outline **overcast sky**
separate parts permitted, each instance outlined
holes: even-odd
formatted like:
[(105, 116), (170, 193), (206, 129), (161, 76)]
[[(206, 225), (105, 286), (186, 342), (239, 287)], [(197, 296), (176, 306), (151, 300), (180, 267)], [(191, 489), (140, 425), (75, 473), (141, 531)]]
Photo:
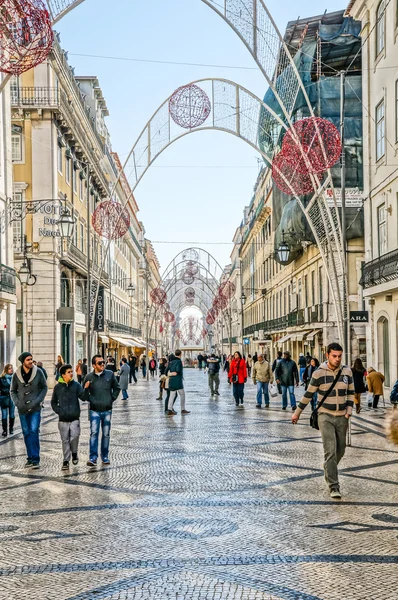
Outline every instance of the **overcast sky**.
[[(200, 0), (112, 0), (87, 0), (55, 26), (61, 34), (61, 44), (69, 53), (69, 60), (77, 75), (97, 75), (110, 112), (107, 122), (111, 134), (113, 149), (124, 159), (151, 115), (176, 88), (199, 78), (218, 77), (232, 80), (246, 87), (259, 96), (264, 97), (266, 84), (250, 55), (238, 37), (218, 15)], [(232, 247), (231, 239), (242, 218), (243, 207), (250, 202), (258, 170), (258, 154), (242, 141), (226, 133), (210, 131), (187, 136), (171, 146), (154, 162), (134, 193), (140, 209), (139, 218), (144, 222), (148, 238), (152, 239), (161, 264), (164, 269), (172, 258), (186, 246), (198, 244), (211, 253), (223, 265), (227, 264)], [(292, 0), (270, 0), (267, 4), (282, 33), (288, 20), (346, 8), (347, 0), (344, 4), (331, 0), (324, 4), (316, 0), (301, 0), (300, 5)], [(213, 66), (189, 66), (86, 57), (78, 54), (159, 61), (199, 63)], [(247, 69), (226, 68), (230, 65)]]

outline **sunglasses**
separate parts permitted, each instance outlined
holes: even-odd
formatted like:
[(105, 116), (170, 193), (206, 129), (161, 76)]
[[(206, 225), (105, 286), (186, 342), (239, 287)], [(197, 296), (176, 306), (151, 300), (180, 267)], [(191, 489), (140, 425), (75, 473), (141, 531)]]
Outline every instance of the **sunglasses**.
[(95, 364), (99, 366), (105, 365), (105, 361), (100, 361)]

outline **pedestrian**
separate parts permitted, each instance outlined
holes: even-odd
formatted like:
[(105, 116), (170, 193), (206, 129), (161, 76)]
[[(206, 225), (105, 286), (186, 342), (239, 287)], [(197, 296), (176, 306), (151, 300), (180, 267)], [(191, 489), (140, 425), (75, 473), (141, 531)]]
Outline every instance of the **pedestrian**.
[(254, 355), (253, 354), (252, 364), (254, 365), (258, 360), (258, 355), (256, 351)]
[(82, 359), (78, 359), (78, 361), (75, 368), (76, 375), (78, 383), (81, 384), (83, 379), (82, 378), (82, 366), (83, 362)]
[(43, 373), (46, 380), (48, 379), (48, 375), (46, 370), (43, 365), (43, 362), (41, 361), (37, 361), (37, 367), (40, 368)]
[(79, 399), (83, 399), (84, 394), (84, 390), (79, 382), (74, 381), (72, 365), (68, 364), (64, 364), (60, 369), (60, 376), (53, 390), (51, 405), (53, 410), (59, 417), (58, 427), (62, 441), (63, 457), (62, 470), (68, 470), (71, 458), (73, 465), (78, 465), (78, 449), (80, 434), (80, 404)]
[(232, 359), (232, 354), (228, 355), (224, 363), (223, 370), (227, 373), (227, 377), (228, 375), (230, 366)]
[(169, 378), (169, 386), (170, 392), (175, 391), (175, 396), (172, 402), (170, 398), (168, 405), (169, 409), (168, 414), (170, 413), (170, 401), (171, 403), (171, 412), (175, 414), (175, 411), (173, 410), (174, 400), (179, 396), (180, 400), (181, 414), (185, 415), (191, 413), (185, 407), (185, 392), (183, 384), (183, 365), (181, 359), (181, 350), (177, 349), (174, 354), (175, 354), (175, 358), (169, 365), (169, 370), (168, 374)]
[[(279, 363), (282, 359), (282, 351), (278, 351), (277, 354), (277, 356), (273, 362), (272, 367), (272, 372), (275, 373), (276, 368)], [(282, 394), (282, 388), (280, 384), (281, 383), (277, 383), (278, 393), (281, 394)]]
[(261, 353), (258, 357), (258, 361), (254, 363), (253, 370), (253, 384), (257, 386), (257, 400), (256, 407), (262, 409), (262, 397), (264, 394), (264, 400), (265, 408), (269, 408), (269, 383), (273, 381), (273, 376), (271, 367), (269, 363), (265, 360), (263, 355)]
[(119, 395), (120, 387), (113, 372), (105, 369), (105, 361), (102, 356), (97, 354), (92, 359), (93, 371), (87, 375), (84, 381), (84, 392), (83, 400), (89, 402), (90, 438), (90, 456), (87, 465), (91, 467), (97, 467), (99, 434), (100, 426), (102, 427), (101, 452), (102, 465), (110, 465), (109, 453), (111, 421), (113, 404)]
[(82, 367), (81, 365), (82, 376), (82, 380), (83, 382), (88, 372), (88, 369), (87, 358), (83, 358)]
[(159, 359), (159, 395), (157, 399), (158, 400), (162, 400), (163, 396), (163, 391), (165, 388), (166, 375), (167, 363), (167, 359), (163, 357)]
[(127, 363), (127, 360), (124, 356), (121, 360), (122, 364), (119, 371), (119, 385), (122, 392), (122, 396), (124, 400), (128, 399), (128, 389), (130, 374), (130, 368)]
[(111, 372), (116, 373), (117, 369), (116, 366), (116, 362), (114, 358), (111, 356), (109, 356), (107, 357), (106, 370), (113, 371)]
[(303, 353), (301, 353), (299, 354), (298, 365), (299, 369), (300, 383), (302, 384), (304, 383), (303, 378), (304, 372), (307, 366), (307, 362), (305, 357)]
[(0, 377), (0, 402), (2, 417), (2, 436), (7, 438), (8, 432), (11, 436), (14, 432), (15, 414), (15, 405), (11, 397), (10, 392), (11, 385), (13, 374), (13, 367), (10, 363), (5, 365), (2, 373)]
[(313, 373), (311, 381), (292, 418), (292, 423), (297, 424), (301, 414), (316, 392), (320, 398), (318, 413), (319, 428), (321, 432), (324, 452), (324, 467), (325, 479), (329, 489), (331, 498), (336, 499), (341, 498), (338, 474), (338, 465), (345, 454), (348, 420), (351, 416), (354, 403), (354, 386), (351, 368), (342, 364), (343, 349), (339, 343), (331, 343), (327, 348), (326, 356), (327, 360)]
[(249, 378), (251, 375), (251, 373), (253, 364), (253, 360), (250, 353), (248, 356), (246, 362), (246, 364)]
[[(166, 390), (165, 409), (165, 413), (170, 416), (177, 413), (173, 408), (174, 402), (170, 401), (171, 390), (169, 386), (170, 380), (169, 374), (170, 370), (170, 366), (176, 358), (172, 352), (168, 357), (168, 361), (165, 372), (166, 378), (164, 384), (164, 389)], [(176, 397), (176, 393), (174, 397), (174, 401)]]
[(381, 372), (376, 371), (373, 367), (369, 367), (368, 371), (367, 380), (368, 390), (370, 394), (373, 394), (373, 402), (368, 402), (368, 409), (372, 408), (376, 411), (378, 408), (378, 404), (380, 396), (384, 396), (384, 392), (383, 385), (385, 377)]
[(306, 356), (306, 365), (308, 366), (310, 363), (312, 358), (311, 354), (307, 351)]
[[(303, 375), (303, 379), (305, 390), (307, 390), (311, 380), (313, 374), (319, 367), (320, 364), (317, 358), (311, 358), (310, 362), (306, 368)], [(311, 404), (312, 410), (315, 410), (317, 403), (318, 395), (316, 391), (311, 400)]]
[(54, 364), (55, 367), (54, 374), (56, 381), (58, 380), (59, 376), (59, 372), (61, 367), (65, 362), (62, 356), (63, 355), (58, 355), (57, 358), (57, 362), (55, 363)]
[(282, 409), (287, 410), (287, 391), (289, 394), (292, 411), (296, 410), (296, 400), (294, 392), (294, 385), (299, 386), (299, 377), (297, 365), (291, 358), (290, 352), (285, 351), (282, 358), (275, 368), (275, 375), (277, 383), (281, 384), (282, 396)]
[(239, 351), (234, 352), (234, 357), (231, 363), (229, 371), (229, 381), (233, 386), (233, 394), (237, 408), (243, 408), (244, 400), (244, 386), (247, 381), (247, 371), (246, 362)]
[(147, 366), (147, 358), (145, 354), (142, 354), (140, 360), (140, 367), (142, 371), (142, 375), (144, 379), (146, 378)]
[(361, 395), (366, 392), (366, 384), (365, 386), (367, 372), (363, 365), (362, 360), (358, 357), (354, 362), (352, 368), (354, 387), (354, 398), (356, 413), (359, 414), (361, 410)]
[(208, 381), (210, 389), (211, 395), (212, 396), (214, 395), (219, 396), (219, 390), (220, 380), (219, 376), (220, 368), (220, 358), (216, 357), (215, 353), (212, 353), (207, 362), (208, 366)]
[(200, 355), (199, 353), (197, 357), (198, 363), (198, 367), (200, 371), (202, 370), (203, 362), (203, 356), (200, 352)]
[(129, 356), (128, 365), (130, 368), (130, 374), (129, 381), (130, 385), (132, 382), (132, 378), (134, 381), (134, 383), (137, 383), (136, 373), (135, 375), (137, 358), (135, 355), (131, 354)]
[(152, 378), (153, 380), (156, 372), (157, 366), (157, 364), (156, 359), (155, 359), (153, 355), (149, 362), (149, 370)]
[(10, 395), (18, 410), (27, 453), (27, 461), (24, 467), (40, 468), (40, 447), (39, 434), (41, 418), (41, 412), (48, 388), (43, 372), (37, 366), (33, 365), (33, 358), (31, 352), (23, 352), (18, 359), (21, 363), (21, 366), (17, 368), (12, 378)]
[(208, 366), (207, 361), (208, 359), (207, 354), (204, 354), (203, 356), (203, 360), (202, 362), (204, 370), (205, 375), (207, 372)]
[(123, 362), (123, 358), (126, 358), (124, 354), (121, 356), (121, 358), (119, 362), (119, 368), (122, 366)]

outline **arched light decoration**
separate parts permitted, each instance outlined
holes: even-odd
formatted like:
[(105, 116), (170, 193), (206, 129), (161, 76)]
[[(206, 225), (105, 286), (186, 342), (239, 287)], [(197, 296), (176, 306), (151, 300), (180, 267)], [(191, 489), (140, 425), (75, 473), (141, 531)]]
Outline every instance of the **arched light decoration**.
[(6, 73), (17, 76), (29, 70), (42, 63), (48, 56), (53, 46), (53, 34), (50, 15), (43, 0), (3, 0), (0, 4), (0, 71)]
[(311, 178), (308, 172), (303, 171), (303, 167), (304, 161), (299, 161), (295, 164), (293, 164), (287, 160), (283, 152), (281, 151), (274, 157), (272, 165), (272, 177), (274, 182), (281, 191), (289, 195), (297, 195), (299, 196), (307, 194), (314, 190)]
[(92, 224), (95, 231), (101, 236), (111, 240), (115, 240), (124, 236), (127, 232), (130, 226), (130, 216), (128, 210), (124, 208), (120, 203), (111, 201), (105, 201), (100, 203), (95, 210), (92, 217)]
[[(317, 174), (322, 173), (333, 166), (340, 158), (342, 150), (341, 140), (339, 132), (335, 125), (326, 119), (317, 117), (309, 117), (298, 121), (286, 133), (283, 139), (282, 148), (282, 152), (286, 161), (293, 165), (296, 165), (298, 170), (303, 173), (311, 172)], [(303, 152), (307, 159), (303, 160)]]
[(169, 101), (169, 109), (170, 115), (174, 122), (181, 127), (187, 129), (193, 129), (203, 124), (207, 119), (211, 111), (211, 104), (208, 96), (200, 87), (194, 84), (191, 84), (181, 87), (176, 90)]

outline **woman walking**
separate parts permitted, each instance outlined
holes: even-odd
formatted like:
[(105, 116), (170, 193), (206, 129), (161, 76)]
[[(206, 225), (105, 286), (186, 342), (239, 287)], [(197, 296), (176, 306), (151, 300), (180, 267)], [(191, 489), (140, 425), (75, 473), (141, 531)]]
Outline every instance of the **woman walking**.
[(157, 365), (156, 361), (154, 357), (152, 357), (149, 363), (149, 368), (150, 374), (153, 380), (156, 371)]
[[(310, 361), (303, 374), (303, 380), (306, 391), (311, 381), (311, 379), (314, 371), (319, 368), (320, 364), (318, 359), (311, 357)], [(311, 403), (312, 410), (315, 410), (317, 402), (317, 391), (313, 396)]]
[[(2, 436), (6, 438), (8, 434), (7, 429), (8, 423), (9, 425), (9, 432), (12, 436), (15, 422), (15, 405), (10, 396), (10, 389), (13, 373), (13, 366), (10, 364), (6, 364), (0, 378), (0, 401), (2, 416)], [(7, 417), (9, 418), (9, 423), (8, 421)]]
[(130, 368), (127, 363), (127, 360), (124, 356), (121, 360), (122, 364), (119, 371), (119, 384), (122, 392), (122, 396), (124, 400), (128, 399), (128, 392), (127, 394), (128, 389), (130, 373)]
[(233, 394), (237, 409), (240, 405), (243, 409), (244, 397), (244, 386), (247, 380), (247, 370), (246, 363), (242, 356), (240, 352), (236, 351), (233, 359), (230, 366), (229, 373), (229, 381), (233, 386)]
[(354, 398), (356, 413), (359, 414), (361, 410), (361, 395), (366, 392), (365, 379), (367, 375), (366, 371), (360, 358), (357, 358), (354, 362), (352, 368), (354, 387)]
[(375, 371), (374, 367), (369, 367), (367, 378), (368, 390), (373, 396), (373, 403), (368, 403), (368, 408), (372, 408), (376, 411), (378, 407), (379, 397), (384, 395), (383, 382), (384, 384), (385, 377), (382, 373)]
[(159, 377), (160, 375), (159, 384), (159, 395), (157, 399), (158, 400), (162, 400), (163, 396), (163, 391), (165, 388), (166, 372), (167, 366), (167, 362), (166, 358), (161, 358), (159, 362)]
[(54, 364), (55, 368), (54, 375), (57, 382), (60, 376), (60, 369), (65, 362), (62, 356), (63, 355), (58, 355), (57, 358), (57, 362)]
[(253, 360), (250, 354), (249, 353), (247, 359), (246, 364), (249, 377), (251, 376), (251, 373), (253, 364)]
[(75, 368), (75, 370), (77, 378), (78, 383), (81, 384), (82, 382), (82, 366), (83, 362), (82, 359), (79, 359)]
[(227, 374), (228, 375), (230, 367), (230, 366), (232, 359), (232, 355), (230, 354), (225, 361), (223, 369)]

